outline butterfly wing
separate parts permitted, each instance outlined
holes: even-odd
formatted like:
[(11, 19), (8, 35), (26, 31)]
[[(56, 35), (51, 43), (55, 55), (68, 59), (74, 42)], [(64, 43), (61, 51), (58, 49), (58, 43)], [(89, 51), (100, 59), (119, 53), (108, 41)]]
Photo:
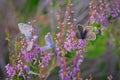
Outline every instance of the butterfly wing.
[(83, 28), (82, 25), (78, 24), (77, 27), (76, 37), (79, 39), (83, 38), (82, 37), (83, 32)]
[(95, 27), (93, 29), (96, 34), (99, 34), (100, 32), (100, 30)]
[(92, 27), (91, 26), (87, 26), (86, 28), (85, 26), (85, 31), (86, 29), (88, 33), (93, 31)]
[(78, 39), (81, 39), (81, 36), (79, 31), (77, 29), (76, 36)]
[(19, 23), (18, 26), (21, 33), (25, 35), (25, 37), (30, 37), (31, 36), (32, 26), (27, 24), (21, 23)]
[(88, 34), (87, 32), (86, 39), (87, 40), (95, 40), (96, 38), (96, 34), (93, 32), (89, 32)]
[(49, 32), (45, 37), (46, 45), (50, 45), (53, 44), (52, 37)]
[(53, 43), (52, 36), (51, 37), (50, 33), (49, 33), (45, 36), (46, 46), (42, 47), (42, 49), (46, 50), (51, 49), (55, 47)]
[(83, 31), (83, 25), (78, 24), (77, 27), (77, 28), (79, 31)]
[(31, 40), (29, 44), (27, 46), (26, 50), (29, 51), (32, 49), (33, 45), (33, 40)]
[(91, 26), (88, 26), (84, 29), (87, 30), (86, 39), (87, 40), (95, 40), (96, 38), (96, 36), (95, 32), (91, 31), (93, 30)]

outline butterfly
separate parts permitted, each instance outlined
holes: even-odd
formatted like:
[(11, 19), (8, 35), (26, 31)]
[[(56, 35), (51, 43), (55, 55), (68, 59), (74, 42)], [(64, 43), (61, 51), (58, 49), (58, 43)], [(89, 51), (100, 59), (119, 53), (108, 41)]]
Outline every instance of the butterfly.
[[(24, 34), (26, 39), (28, 39), (29, 41), (27, 44), (26, 50), (29, 51), (32, 49), (34, 42), (35, 41), (31, 39), (30, 41), (29, 39), (31, 38), (32, 31), (33, 29), (31, 25), (22, 23), (19, 23), (18, 26), (19, 29), (22, 34)], [(34, 36), (33, 37), (34, 39)]]
[(89, 26), (85, 27), (79, 24), (77, 26), (76, 37), (79, 39), (94, 40), (96, 39), (96, 35), (95, 32), (92, 31), (92, 27)]
[(25, 35), (26, 39), (32, 38), (31, 37), (32, 31), (33, 29), (31, 25), (22, 23), (20, 23), (19, 22), (18, 27), (21, 33)]
[(43, 47), (41, 47), (42, 50), (46, 50), (50, 49), (55, 48), (54, 44), (53, 43), (52, 37), (50, 33), (47, 33), (46, 37), (45, 35), (45, 39), (46, 45)]

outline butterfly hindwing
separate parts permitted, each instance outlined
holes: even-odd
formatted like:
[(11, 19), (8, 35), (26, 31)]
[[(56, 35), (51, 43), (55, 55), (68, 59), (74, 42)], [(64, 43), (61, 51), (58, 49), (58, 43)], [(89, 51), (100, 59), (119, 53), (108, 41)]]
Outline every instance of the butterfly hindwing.
[(86, 39), (87, 40), (95, 40), (96, 39), (96, 35), (94, 31), (93, 33), (93, 30), (91, 26), (86, 26), (85, 30), (87, 30)]
[(27, 46), (26, 50), (29, 51), (32, 49), (33, 45), (33, 40), (31, 40)]
[(95, 40), (96, 38), (96, 34), (93, 32), (91, 32), (86, 35), (86, 40)]

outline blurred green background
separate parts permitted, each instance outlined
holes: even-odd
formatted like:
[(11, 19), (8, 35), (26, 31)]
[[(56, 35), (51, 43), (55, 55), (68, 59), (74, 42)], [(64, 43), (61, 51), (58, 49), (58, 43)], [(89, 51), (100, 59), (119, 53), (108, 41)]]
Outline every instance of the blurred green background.
[[(19, 32), (17, 24), (21, 22), (23, 23), (27, 23), (27, 22), (37, 18), (40, 19), (35, 23), (35, 27), (37, 30), (36, 32), (39, 36), (38, 42), (41, 45), (45, 44), (39, 42), (45, 41), (43, 39), (47, 32), (51, 32), (54, 37), (57, 32), (57, 17), (56, 17), (58, 13), (57, 5), (58, 3), (62, 5), (63, 6), (63, 10), (65, 10), (66, 5), (68, 1), (69, 0), (0, 0), (0, 77), (3, 78), (6, 76), (5, 70), (4, 67), (9, 61), (8, 60), (8, 54), (7, 41), (5, 41), (5, 29), (7, 28), (10, 32), (11, 38), (14, 43), (14, 39)], [(109, 24), (104, 34), (104, 35), (105, 36), (97, 35), (97, 39), (94, 41), (89, 41), (87, 45), (86, 52), (84, 55), (84, 61), (80, 67), (81, 69), (81, 77), (85, 78), (84, 79), (89, 77), (90, 74), (92, 74), (93, 78), (93, 80), (107, 80), (107, 76), (111, 74), (112, 76), (113, 74), (113, 80), (120, 80), (120, 16), (118, 19)], [(73, 5), (73, 9), (75, 12), (74, 17), (78, 20), (76, 23), (84, 24), (86, 23), (88, 19), (89, 9), (89, 4), (91, 0), (72, 0)], [(49, 80), (58, 80), (58, 72), (59, 68), (57, 66), (51, 73), (50, 77), (49, 75)]]

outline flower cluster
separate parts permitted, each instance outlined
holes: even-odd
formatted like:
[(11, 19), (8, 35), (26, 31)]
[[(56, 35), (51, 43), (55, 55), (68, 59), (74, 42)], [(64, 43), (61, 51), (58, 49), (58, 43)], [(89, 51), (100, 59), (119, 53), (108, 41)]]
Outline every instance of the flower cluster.
[(108, 2), (107, 0), (99, 0), (99, 2), (97, 3), (95, 3), (95, 0), (92, 0), (92, 2), (90, 6), (90, 24), (97, 23), (103, 25), (105, 27), (107, 27), (111, 19), (116, 18), (117, 18), (120, 13), (120, 2), (118, 1), (114, 1), (112, 0)]
[[(51, 47), (48, 46), (54, 45), (50, 43), (50, 44), (44, 45), (46, 46), (40, 47), (36, 42), (35, 44), (36, 38), (33, 34), (33, 38), (32, 39), (32, 34), (30, 38), (29, 39), (27, 35), (27, 39), (25, 34), (25, 37), (21, 37), (23, 38), (19, 40), (21, 41), (17, 41), (21, 44), (19, 45), (20, 44), (16, 44), (20, 46), (21, 45), (20, 49), (18, 53), (13, 55), (14, 56), (10, 56), (14, 59), (15, 59), (15, 64), (13, 59), (13, 61), (9, 61), (11, 62), (5, 66), (7, 67), (5, 67), (8, 74), (9, 79), (16, 79), (16, 77), (22, 78), (21, 77), (25, 79), (25, 80), (31, 78), (31, 75), (37, 75), (39, 78), (39, 69), (43, 69), (44, 67), (44, 69), (48, 67), (48, 63), (50, 62), (51, 58), (53, 55), (54, 54), (50, 52), (48, 53), (45, 52), (49, 49), (47, 48), (49, 47), (50, 50), (51, 48), (52, 50), (53, 46)], [(49, 32), (45, 38), (46, 40), (47, 41), (47, 42), (45, 43), (49, 43), (49, 41), (48, 41), (47, 40), (51, 40), (50, 41), (51, 43), (52, 37), (51, 38), (50, 34)], [(34, 70), (34, 68), (35, 70), (37, 65), (37, 71)], [(43, 50), (43, 47), (44, 47), (45, 50)], [(46, 47), (47, 49), (45, 49)], [(49, 34), (49, 37), (48, 35)], [(34, 71), (36, 72), (33, 72)]]
[(16, 72), (13, 66), (9, 64), (8, 63), (5, 67), (7, 71), (8, 76), (11, 76), (11, 78), (16, 75)]
[[(86, 40), (81, 39), (77, 39), (76, 36), (76, 27), (75, 23), (76, 19), (73, 18), (74, 13), (75, 12), (71, 10), (72, 3), (70, 2), (69, 2), (66, 10), (63, 22), (62, 22), (60, 18), (61, 18), (62, 15), (60, 14), (58, 17), (58, 25), (59, 33), (57, 34), (56, 43), (56, 52), (59, 65), (61, 69), (59, 72), (59, 74), (62, 80), (68, 80), (75, 79), (77, 75), (80, 70), (80, 67), (79, 69), (81, 62), (82, 64), (83, 58), (84, 49), (86, 45), (85, 42), (86, 44)], [(67, 62), (68, 57), (67, 59), (66, 55), (70, 56), (68, 55), (73, 55), (74, 54), (76, 55), (72, 56), (73, 57), (69, 59), (73, 59), (73, 63), (72, 61), (70, 63), (69, 60)], [(73, 65), (69, 66), (67, 64), (71, 63), (72, 62)], [(71, 53), (69, 54), (69, 52), (73, 52), (72, 51), (76, 53)], [(65, 28), (67, 28), (67, 30), (65, 31), (64, 27)], [(78, 79), (81, 77), (77, 78)]]

